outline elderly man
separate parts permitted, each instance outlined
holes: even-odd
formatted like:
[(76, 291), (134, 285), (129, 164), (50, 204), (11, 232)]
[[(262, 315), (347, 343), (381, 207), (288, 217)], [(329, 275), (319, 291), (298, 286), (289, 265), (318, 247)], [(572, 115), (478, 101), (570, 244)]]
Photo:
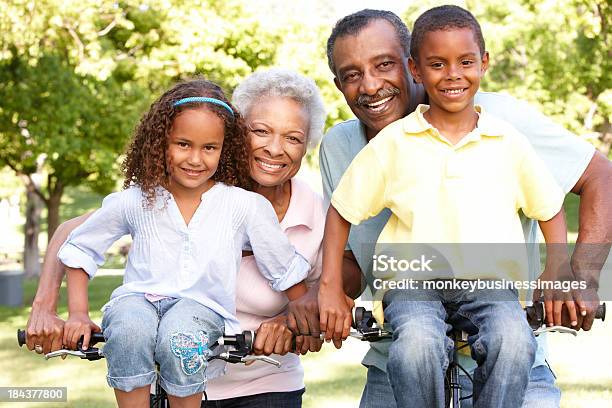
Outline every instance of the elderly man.
[[(404, 23), (394, 14), (388, 11), (364, 10), (338, 20), (328, 40), (327, 49), (328, 62), (336, 84), (357, 119), (344, 122), (332, 127), (324, 138), (320, 150), (320, 164), (325, 195), (328, 200), (353, 158), (384, 127), (413, 111), (418, 103), (426, 103), (424, 91), (412, 81), (407, 66), (410, 35)], [(610, 209), (612, 201), (612, 165), (604, 156), (566, 130), (555, 124), (525, 103), (504, 95), (480, 92), (476, 96), (476, 103), (481, 105), (489, 112), (512, 124), (527, 137), (566, 193), (570, 191), (581, 196), (578, 243), (610, 243), (612, 228), (612, 215)], [(375, 243), (390, 214), (387, 209), (358, 226), (352, 226), (344, 259), (343, 272), (345, 292), (354, 298), (361, 292), (362, 272), (367, 284), (372, 284), (372, 261), (371, 245), (362, 244)], [(368, 368), (367, 382), (361, 400), (361, 407), (395, 407), (396, 403), (386, 372), (389, 342), (373, 343), (362, 363)], [(538, 350), (523, 407), (559, 407), (560, 393), (554, 383), (555, 379), (546, 361), (545, 339), (540, 335)], [(572, 263), (577, 278), (596, 283), (599, 274), (583, 269), (576, 255)], [(594, 308), (598, 301), (593, 294), (586, 316), (579, 316), (578, 326), (588, 331), (593, 321)], [(526, 240), (534, 243), (537, 239), (537, 224), (531, 220), (522, 219)], [(559, 323), (562, 319), (558, 314), (555, 318)], [(535, 277), (540, 271), (530, 271)], [(475, 363), (463, 361), (463, 366)], [(311, 332), (317, 330), (310, 325)]]

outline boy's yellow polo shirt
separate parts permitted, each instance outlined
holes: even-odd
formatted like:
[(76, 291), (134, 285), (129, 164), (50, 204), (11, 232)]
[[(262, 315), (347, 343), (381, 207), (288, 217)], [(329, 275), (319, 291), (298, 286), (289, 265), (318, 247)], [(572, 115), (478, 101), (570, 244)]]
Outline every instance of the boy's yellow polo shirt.
[[(423, 114), (430, 107), (420, 104), (415, 112), (387, 126), (360, 151), (343, 176), (330, 202), (346, 220), (355, 225), (389, 208), (393, 213), (378, 239), (378, 243), (523, 243), (524, 237), (518, 214), (519, 209), (528, 217), (538, 220), (548, 220), (559, 212), (564, 198), (563, 192), (524, 136), (507, 123), (475, 107), (480, 114), (477, 127), (454, 146), (424, 119)], [(499, 278), (499, 274), (491, 270), (488, 277), (486, 271), (458, 271), (455, 277), (460, 279)], [(509, 278), (519, 280), (524, 278), (518, 269), (510, 273)], [(507, 259), (512, 264), (518, 259)], [(386, 275), (387, 280), (395, 276)]]

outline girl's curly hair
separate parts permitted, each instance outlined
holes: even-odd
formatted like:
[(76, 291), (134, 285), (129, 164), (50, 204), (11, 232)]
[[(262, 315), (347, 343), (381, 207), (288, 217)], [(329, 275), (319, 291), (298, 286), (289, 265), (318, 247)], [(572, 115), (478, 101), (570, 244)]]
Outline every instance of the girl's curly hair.
[[(227, 99), (219, 86), (207, 80), (198, 78), (179, 83), (165, 93), (152, 104), (148, 112), (144, 114), (136, 128), (122, 167), (125, 178), (123, 187), (126, 189), (135, 184), (141, 188), (149, 205), (154, 204), (156, 197), (156, 188), (160, 186), (167, 188), (169, 181), (167, 166), (168, 141), (174, 120), (181, 112), (191, 109), (207, 109), (221, 118), (224, 124), (224, 139), (218, 167), (212, 179), (230, 185), (250, 189), (252, 182), (249, 173), (249, 155), (247, 133), (243, 118)], [(231, 106), (234, 113), (233, 117), (224, 107), (209, 103), (193, 102), (173, 107), (174, 103), (186, 97), (210, 97), (221, 100)]]

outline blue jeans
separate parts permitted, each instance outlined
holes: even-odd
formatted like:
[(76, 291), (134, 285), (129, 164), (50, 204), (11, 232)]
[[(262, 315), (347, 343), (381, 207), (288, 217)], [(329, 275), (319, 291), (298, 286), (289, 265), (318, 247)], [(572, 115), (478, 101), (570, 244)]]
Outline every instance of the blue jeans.
[[(540, 365), (531, 369), (529, 381), (522, 408), (560, 408), (560, 391), (555, 385), (555, 378), (549, 367), (545, 365)], [(362, 394), (359, 408), (397, 408), (397, 406), (389, 380), (386, 372), (374, 366), (369, 366), (367, 373), (367, 381)], [(472, 392), (472, 385), (467, 376), (461, 374), (460, 381), (463, 387), (462, 392), (462, 396), (469, 396)], [(472, 402), (470, 399), (462, 400), (462, 408), (472, 408)]]
[[(453, 328), (463, 328), (469, 332), (468, 342), (471, 347), (472, 357), (479, 364), (474, 373), (473, 404), (475, 408), (489, 407), (519, 408), (522, 404), (529, 380), (529, 374), (535, 358), (536, 345), (534, 336), (526, 321), (521, 305), (511, 291), (501, 291), (433, 290), (419, 289), (415, 290), (391, 290), (384, 296), (385, 317), (393, 332), (393, 341), (390, 347), (387, 370), (395, 398), (399, 406), (431, 408), (444, 406), (444, 376), (452, 355), (453, 342), (446, 334)], [(500, 295), (506, 297), (502, 301)]]
[(107, 381), (111, 387), (128, 392), (154, 383), (157, 377), (155, 362), (159, 364), (160, 384), (169, 395), (184, 397), (202, 392), (205, 388), (207, 376), (206, 370), (207, 364), (205, 359), (209, 346), (223, 334), (223, 318), (208, 308), (190, 299), (174, 299), (168, 298), (153, 302), (148, 301), (143, 295), (130, 295), (111, 302), (104, 312), (102, 323), (105, 339), (104, 353), (107, 361), (108, 371)]
[(271, 392), (232, 398), (228, 399), (208, 401), (201, 404), (201, 408), (302, 408), (302, 396), (306, 389), (300, 389), (300, 390), (288, 392)]

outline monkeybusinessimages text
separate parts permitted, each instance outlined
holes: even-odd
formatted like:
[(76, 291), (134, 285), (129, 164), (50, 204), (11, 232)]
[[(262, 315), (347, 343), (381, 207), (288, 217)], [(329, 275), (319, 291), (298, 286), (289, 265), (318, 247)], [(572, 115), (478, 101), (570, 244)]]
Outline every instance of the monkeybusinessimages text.
[[(471, 291), (484, 290), (502, 290), (506, 289), (517, 290), (553, 290), (567, 292), (574, 290), (584, 290), (588, 287), (586, 281), (572, 280), (524, 280), (490, 279), (440, 279), (424, 280), (412, 278), (398, 279), (388, 279), (376, 278), (373, 282), (374, 289), (379, 290), (408, 289), (453, 290), (467, 290)], [(433, 272), (431, 264), (434, 260), (423, 255), (412, 259), (397, 259), (391, 256), (383, 255), (373, 255), (373, 272)]]

